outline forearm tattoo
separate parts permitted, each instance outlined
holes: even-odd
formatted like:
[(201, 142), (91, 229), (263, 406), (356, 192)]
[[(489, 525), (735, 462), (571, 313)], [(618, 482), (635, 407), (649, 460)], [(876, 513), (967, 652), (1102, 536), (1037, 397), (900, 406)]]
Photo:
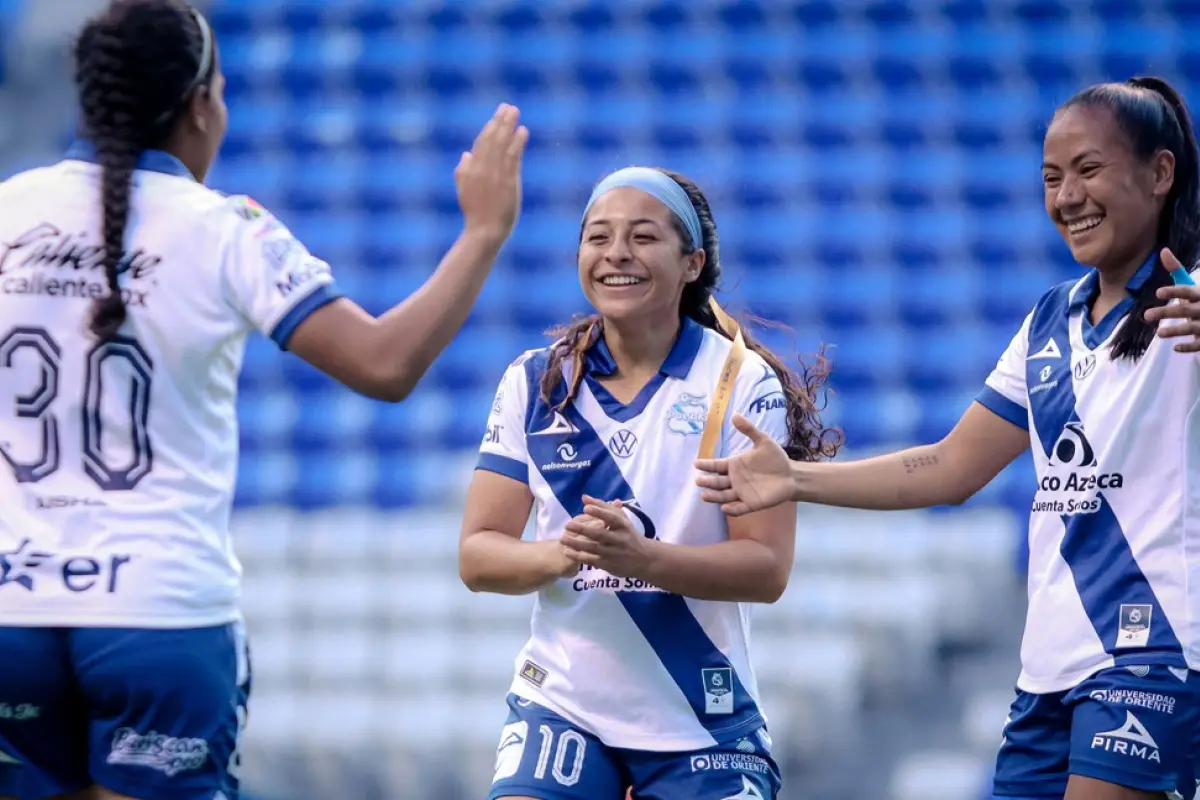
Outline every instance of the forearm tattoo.
[(905, 469), (906, 473), (911, 474), (924, 467), (932, 466), (938, 464), (938, 459), (936, 455), (921, 455), (923, 456), (904, 457), (902, 461)]

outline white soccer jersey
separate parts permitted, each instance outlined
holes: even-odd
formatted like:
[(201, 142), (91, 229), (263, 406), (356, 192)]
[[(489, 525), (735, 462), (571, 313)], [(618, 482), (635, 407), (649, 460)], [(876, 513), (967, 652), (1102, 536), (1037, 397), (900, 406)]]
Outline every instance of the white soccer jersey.
[[(587, 567), (575, 577), (560, 579), (537, 594), (529, 640), (516, 659), (512, 692), (547, 707), (614, 747), (656, 751), (692, 750), (746, 735), (765, 724), (748, 655), (749, 607), (745, 604), (689, 599)], [(702, 546), (728, 539), (726, 521), (718, 506), (701, 501), (693, 467), (711, 396), (732, 342), (688, 319), (660, 372), (629, 406), (616, 401), (592, 376), (612, 374), (616, 366), (602, 341), (584, 359), (588, 373), (574, 401), (560, 414), (551, 409), (566, 394), (565, 382), (551, 405), (542, 400), (539, 385), (547, 367), (548, 349), (528, 352), (507, 370), (493, 405), (478, 466), (528, 483), (534, 496), (537, 540), (559, 539), (567, 522), (583, 510), (582, 495), (625, 502), (640, 531), (665, 543)], [(779, 379), (760, 357), (749, 351), (735, 386), (718, 454), (733, 455), (751, 445), (728, 421), (736, 410), (781, 442), (786, 442), (786, 410)]]
[(256, 328), (283, 346), (302, 318), (334, 297), (328, 265), (316, 259), (268, 213), (246, 197), (226, 197), (195, 182), (180, 161), (158, 150), (145, 153), (136, 172), (120, 283), (129, 314), (116, 339), (101, 344), (86, 330), (92, 299), (108, 292), (101, 259), (100, 170), (81, 144), (57, 165), (25, 172), (0, 186), (0, 625), (194, 627), (228, 623), (238, 618), (240, 568), (228, 536), (238, 451), (236, 391), (246, 335)]
[[(987, 381), (978, 401), (1000, 416), (1029, 430), (1038, 483), (1029, 524), (1029, 604), (1018, 687), (1037, 694), (1069, 689), (1096, 671), (1117, 664), (1163, 664), (1200, 669), (1200, 358), (1173, 351), (1173, 341), (1155, 338), (1139, 362), (1111, 361), (1108, 347), (1133, 304), (1129, 297), (1094, 327), (1086, 307), (1099, 279), (1094, 271), (1078, 282), (1059, 285), (1038, 302)], [(1141, 287), (1154, 267), (1151, 260), (1132, 278), (1129, 289)]]

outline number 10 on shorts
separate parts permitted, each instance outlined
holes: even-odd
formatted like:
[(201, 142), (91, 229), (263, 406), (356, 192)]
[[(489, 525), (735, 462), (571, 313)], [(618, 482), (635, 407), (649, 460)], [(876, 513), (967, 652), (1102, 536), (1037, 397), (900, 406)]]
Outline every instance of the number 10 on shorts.
[[(544, 781), (548, 774), (559, 784), (566, 787), (574, 786), (580, 780), (586, 754), (587, 741), (583, 735), (572, 729), (561, 730), (557, 735), (549, 725), (541, 724), (538, 728), (540, 743), (537, 760), (533, 773), (534, 780)], [(502, 731), (501, 740), (497, 753), (493, 782), (512, 777), (519, 771), (528, 737), (528, 722), (523, 720), (506, 725)]]

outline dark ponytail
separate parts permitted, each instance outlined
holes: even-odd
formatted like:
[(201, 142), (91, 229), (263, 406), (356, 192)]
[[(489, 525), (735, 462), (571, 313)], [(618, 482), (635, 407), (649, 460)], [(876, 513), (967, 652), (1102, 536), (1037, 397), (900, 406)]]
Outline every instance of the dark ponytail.
[[(773, 352), (753, 339), (745, 327), (740, 326), (746, 347), (761, 356), (780, 379), (787, 410), (788, 439), (785, 448), (790, 458), (804, 462), (835, 457), (841, 443), (840, 433), (822, 425), (820, 414), (824, 407), (823, 397), (824, 385), (829, 375), (827, 359), (820, 352), (811, 366), (800, 360), (800, 371), (792, 370)], [(664, 169), (659, 169), (685, 190), (699, 218), (706, 261), (698, 278), (685, 286), (680, 303), (680, 314), (732, 340), (737, 333), (719, 320), (711, 300), (722, 271), (716, 225), (708, 200), (698, 187), (686, 177)], [(592, 315), (551, 331), (558, 341), (551, 349), (547, 368), (541, 382), (540, 393), (545, 402), (551, 403), (555, 390), (562, 381), (562, 362), (569, 357), (573, 362), (572, 379), (565, 398), (559, 405), (564, 405), (575, 396), (583, 376), (583, 355), (603, 334), (603, 321), (599, 315)], [(686, 255), (694, 251), (689, 234), (682, 220), (672, 214), (672, 221)]]
[(1115, 336), (1110, 351), (1113, 359), (1127, 358), (1134, 361), (1142, 356), (1155, 336), (1156, 326), (1144, 321), (1145, 310), (1165, 304), (1157, 296), (1158, 289), (1172, 282), (1157, 253), (1168, 246), (1188, 271), (1200, 260), (1200, 158), (1191, 116), (1179, 92), (1164, 79), (1153, 77), (1138, 77), (1123, 83), (1100, 84), (1084, 90), (1063, 105), (1063, 109), (1076, 105), (1107, 107), (1131, 142), (1134, 155), (1145, 163), (1161, 150), (1169, 150), (1175, 157), (1174, 181), (1160, 214), (1155, 247), (1155, 267), (1149, 279), (1133, 293), (1134, 307)]
[[(101, 211), (104, 255), (103, 265), (109, 293), (94, 301), (89, 328), (100, 340), (114, 337), (128, 315), (119, 284), (132, 199), (133, 175), (140, 157), (148, 149), (162, 145), (171, 133), (194, 89), (210, 80), (213, 72), (212, 44), (200, 18), (187, 5), (177, 0), (115, 0), (105, 11), (87, 23), (75, 46), (75, 83), (78, 90), (84, 136), (92, 141), (101, 169)], [(207, 47), (208, 65), (203, 64)]]

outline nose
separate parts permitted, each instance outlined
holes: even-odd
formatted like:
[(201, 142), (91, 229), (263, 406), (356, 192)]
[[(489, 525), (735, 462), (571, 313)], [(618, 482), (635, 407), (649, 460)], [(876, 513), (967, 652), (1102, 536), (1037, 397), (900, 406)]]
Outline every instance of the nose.
[(613, 236), (610, 240), (604, 254), (605, 260), (609, 263), (615, 264), (624, 263), (631, 260), (631, 251), (625, 237), (619, 236)]
[(1061, 212), (1080, 206), (1085, 201), (1086, 197), (1080, 181), (1072, 176), (1068, 175), (1063, 177), (1055, 197), (1055, 208)]

